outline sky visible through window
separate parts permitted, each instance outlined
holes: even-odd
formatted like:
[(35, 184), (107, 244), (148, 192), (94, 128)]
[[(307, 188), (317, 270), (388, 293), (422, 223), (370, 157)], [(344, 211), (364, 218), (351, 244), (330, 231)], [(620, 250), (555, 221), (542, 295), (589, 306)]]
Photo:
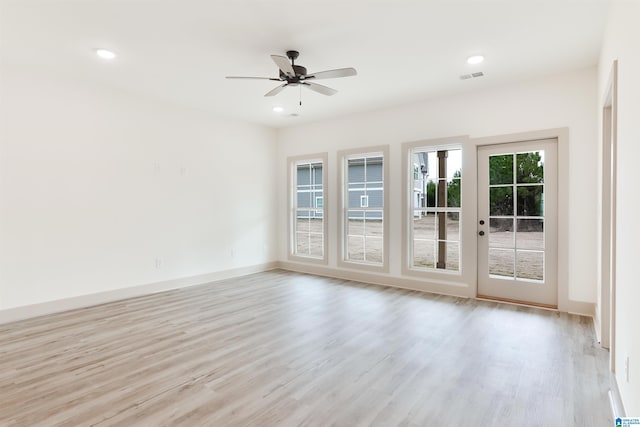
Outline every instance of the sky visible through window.
[[(461, 158), (462, 150), (458, 149), (448, 151), (447, 172), (447, 179), (452, 179), (455, 172), (461, 170), (462, 159)], [(437, 176), (438, 166), (438, 159), (435, 151), (428, 156), (428, 169), (429, 171), (428, 180), (435, 180), (439, 177)]]
[[(462, 158), (461, 159), (462, 150), (457, 149), (455, 150), (450, 150), (448, 153), (447, 175), (447, 179), (452, 179), (456, 171), (461, 170)], [(438, 160), (435, 154), (428, 157), (428, 166), (430, 172), (428, 178), (429, 180), (433, 180), (437, 179), (436, 173), (438, 164)], [(541, 159), (540, 163), (544, 165), (544, 151), (539, 152)]]

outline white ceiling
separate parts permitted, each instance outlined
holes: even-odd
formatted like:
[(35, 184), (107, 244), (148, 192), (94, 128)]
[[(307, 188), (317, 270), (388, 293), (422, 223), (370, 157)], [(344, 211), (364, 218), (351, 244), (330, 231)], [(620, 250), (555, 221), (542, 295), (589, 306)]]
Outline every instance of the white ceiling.
[[(597, 62), (608, 2), (602, 0), (296, 0), (0, 0), (0, 44), (2, 62), (31, 64), (82, 79), (227, 116), (276, 127), (288, 126), (360, 111), (370, 110), (593, 65)], [(289, 88), (275, 98), (262, 97), (278, 82), (226, 80), (225, 75), (277, 76), (277, 68), (268, 55), (283, 54), (291, 48), (302, 53), (296, 63), (306, 66), (309, 72), (354, 66), (359, 76), (318, 82), (340, 90), (331, 98), (304, 89), (302, 107), (298, 107), (298, 88)], [(109, 63), (93, 54), (93, 48), (106, 47), (119, 55)], [(466, 56), (483, 53), (487, 60), (479, 66), (466, 65)], [(459, 75), (482, 70), (486, 77), (461, 81)], [(271, 111), (276, 104), (286, 108), (281, 115)]]

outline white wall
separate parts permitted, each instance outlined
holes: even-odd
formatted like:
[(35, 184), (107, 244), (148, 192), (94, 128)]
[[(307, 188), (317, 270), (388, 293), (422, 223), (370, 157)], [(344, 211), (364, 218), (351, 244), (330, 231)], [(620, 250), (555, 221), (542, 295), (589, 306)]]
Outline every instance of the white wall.
[[(75, 81), (43, 71), (2, 64), (0, 86), (0, 310), (4, 309), (270, 262), (276, 259), (275, 242), (275, 131), (264, 127), (210, 117), (205, 113), (165, 105), (124, 93)], [(156, 268), (156, 258), (160, 259), (160, 268)]]
[[(279, 132), (279, 196), (281, 211), (278, 218), (281, 235), (287, 231), (287, 213), (282, 209), (286, 204), (286, 158), (290, 156), (327, 151), (329, 155), (329, 196), (327, 203), (337, 206), (337, 151), (351, 148), (390, 144), (391, 199), (389, 217), (391, 230), (390, 243), (390, 277), (401, 277), (401, 269), (401, 142), (466, 135), (473, 138), (565, 127), (569, 128), (569, 154), (567, 164), (560, 166), (559, 177), (568, 187), (569, 206), (568, 237), (568, 296), (570, 300), (594, 303), (596, 299), (596, 248), (597, 238), (596, 221), (597, 123), (595, 116), (597, 101), (597, 75), (595, 67), (525, 82), (428, 101), (410, 105), (348, 116), (339, 119), (284, 129)], [(329, 268), (338, 269), (337, 243), (333, 237), (339, 235), (336, 218), (329, 218)], [(465, 177), (463, 170), (463, 195), (475, 186), (474, 172)], [(450, 288), (450, 293), (475, 295), (475, 283), (465, 278), (468, 291)], [(280, 260), (287, 259), (286, 241), (282, 240), (279, 249)], [(467, 219), (475, 217), (475, 212), (467, 212)], [(475, 153), (475, 146), (466, 147)]]
[[(621, 2), (614, 2), (611, 8), (599, 66), (599, 82), (600, 106), (603, 106), (603, 99), (613, 61), (618, 59), (617, 196), (617, 214), (616, 277), (617, 291), (615, 300), (617, 309), (615, 338), (616, 346), (616, 378), (628, 416), (640, 416), (640, 337), (638, 307), (640, 300), (640, 289), (638, 278), (638, 243), (640, 239), (640, 222), (637, 215), (640, 210), (640, 200), (638, 196), (638, 164), (640, 157), (640, 80), (640, 28), (637, 23), (640, 18), (640, 2), (636, 0)], [(629, 381), (625, 378), (624, 361), (628, 355), (630, 362)]]

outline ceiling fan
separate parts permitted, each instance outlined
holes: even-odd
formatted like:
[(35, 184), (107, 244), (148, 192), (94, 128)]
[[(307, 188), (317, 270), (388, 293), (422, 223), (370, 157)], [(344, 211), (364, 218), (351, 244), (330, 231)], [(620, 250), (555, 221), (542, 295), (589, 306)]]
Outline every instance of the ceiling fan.
[(307, 69), (303, 66), (294, 64), (299, 55), (298, 51), (291, 50), (286, 52), (287, 57), (279, 55), (271, 55), (272, 59), (279, 68), (279, 78), (259, 77), (249, 77), (227, 76), (226, 79), (249, 79), (278, 81), (284, 83), (268, 92), (264, 96), (266, 97), (275, 96), (287, 87), (304, 86), (318, 93), (329, 96), (334, 95), (338, 90), (312, 82), (315, 80), (353, 76), (358, 72), (353, 68), (344, 68), (324, 71), (308, 74)]

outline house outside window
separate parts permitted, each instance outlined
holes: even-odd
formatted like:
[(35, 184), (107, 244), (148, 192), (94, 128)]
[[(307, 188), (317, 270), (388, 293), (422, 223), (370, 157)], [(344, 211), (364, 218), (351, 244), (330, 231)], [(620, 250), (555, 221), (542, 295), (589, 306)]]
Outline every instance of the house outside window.
[(387, 180), (387, 169), (385, 162), (388, 157), (388, 147), (378, 147), (378, 150), (364, 151), (356, 150), (341, 152), (339, 157), (342, 168), (342, 190), (343, 194), (341, 215), (342, 231), (341, 264), (352, 267), (377, 269), (385, 272), (388, 268), (388, 223), (386, 219), (387, 199), (388, 195), (385, 188)]
[(294, 258), (299, 257), (311, 261), (315, 260), (326, 262), (326, 237), (327, 233), (326, 220), (326, 212), (324, 200), (326, 192), (326, 154), (314, 156), (307, 156), (289, 159), (290, 181), (290, 222), (289, 255)]

